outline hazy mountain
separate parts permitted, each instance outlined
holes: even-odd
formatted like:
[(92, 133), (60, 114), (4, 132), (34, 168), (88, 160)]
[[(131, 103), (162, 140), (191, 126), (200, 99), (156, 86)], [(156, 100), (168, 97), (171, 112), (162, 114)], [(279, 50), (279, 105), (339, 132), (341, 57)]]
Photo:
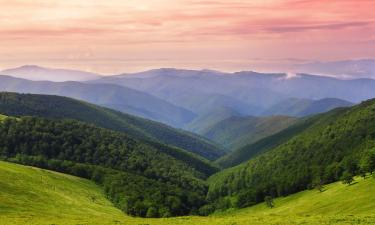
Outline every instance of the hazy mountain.
[(265, 137), (269, 136), (278, 132), (294, 124), (297, 120), (296, 118), (284, 116), (258, 117), (250, 116), (244, 117), (238, 116), (234, 116), (223, 120), (206, 129), (206, 131), (200, 134), (207, 138), (220, 144), (229, 149), (234, 150), (255, 142)]
[[(163, 73), (166, 69), (161, 69), (155, 77), (156, 70), (144, 72), (141, 78), (136, 75), (111, 77), (106, 77), (102, 79), (89, 82), (104, 83), (114, 83), (149, 93), (170, 102), (191, 110), (204, 99), (220, 98), (220, 101), (226, 101), (227, 103), (223, 104), (215, 104), (215, 106), (228, 106), (228, 102), (233, 106), (245, 108), (247, 112), (256, 113), (264, 109), (265, 107), (276, 103), (283, 98), (283, 94), (264, 89), (263, 79), (268, 80), (274, 75), (265, 76), (250, 72), (248, 77), (240, 75), (236, 75), (207, 70), (199, 71), (174, 70), (168, 69), (167, 73)], [(148, 72), (152, 75), (146, 76)]]
[(301, 117), (319, 113), (326, 112), (332, 109), (339, 107), (346, 107), (354, 105), (351, 102), (335, 98), (327, 98), (318, 100), (304, 99), (291, 98), (281, 102), (271, 107), (262, 113), (264, 115), (284, 115)]
[(87, 72), (75, 70), (65, 69), (57, 69), (40, 67), (35, 65), (26, 65), (20, 67), (9, 69), (4, 70), (0, 72), (0, 74), (31, 80), (63, 82), (64, 81), (84, 81), (96, 79), (100, 79), (101, 75), (94, 73)]
[(323, 62), (316, 62), (304, 64), (295, 65), (297, 71), (308, 73), (319, 74), (334, 75), (339, 77), (348, 78), (375, 78), (375, 59), (363, 59), (361, 60), (345, 60), (341, 61)]
[(218, 71), (210, 70), (189, 70), (185, 69), (167, 68), (162, 68), (158, 69), (154, 69), (146, 71), (134, 73), (126, 73), (119, 75), (112, 76), (100, 78), (104, 81), (110, 81), (113, 79), (117, 80), (119, 78), (151, 78), (161, 76), (176, 76), (180, 77), (199, 76), (204, 76), (221, 75), (225, 75), (226, 73)]
[(43, 94), (48, 94), (65, 96), (87, 101), (96, 104), (139, 116), (168, 124), (176, 127), (180, 127), (185, 124), (191, 121), (195, 116), (192, 112), (172, 104), (149, 94), (121, 86), (110, 84), (88, 84), (76, 82), (61, 82), (39, 81), (33, 81), (5, 76), (0, 76), (0, 91), (7, 91), (24, 93)]
[(227, 98), (235, 99), (231, 105), (225, 104), (223, 106), (236, 107), (232, 109), (236, 111), (243, 106), (248, 109), (245, 113), (253, 115), (261, 115), (261, 112), (281, 102), (291, 98), (308, 99), (314, 100), (328, 98), (336, 98), (355, 103), (371, 98), (375, 97), (375, 80), (369, 79), (362, 79), (344, 80), (331, 77), (319, 76), (304, 74), (287, 74), (277, 73), (269, 74), (243, 71), (234, 73), (221, 73), (214, 71), (205, 70), (201, 71), (191, 71), (172, 69), (159, 69), (136, 74), (130, 74), (119, 76), (107, 77), (90, 82), (101, 83), (111, 83), (120, 85), (143, 91), (180, 106), (191, 110), (198, 105), (202, 105), (202, 99), (209, 99), (210, 96), (222, 96), (222, 99)]

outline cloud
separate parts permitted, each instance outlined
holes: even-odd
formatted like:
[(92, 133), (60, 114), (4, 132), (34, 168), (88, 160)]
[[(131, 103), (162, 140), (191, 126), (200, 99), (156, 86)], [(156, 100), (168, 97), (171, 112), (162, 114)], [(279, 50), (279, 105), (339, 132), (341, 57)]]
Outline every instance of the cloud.
[(274, 26), (266, 28), (267, 31), (279, 33), (290, 32), (302, 32), (312, 30), (335, 30), (348, 28), (353, 27), (361, 27), (370, 25), (374, 24), (371, 22), (367, 22), (363, 21), (365, 22), (354, 22), (334, 23), (323, 24), (303, 25), (296, 25), (298, 26), (290, 25), (284, 25)]
[(43, 0), (18, 0), (12, 1), (0, 0), (2, 11), (0, 15), (0, 53), (32, 57), (55, 58), (64, 53), (64, 55), (75, 55), (77, 50), (93, 47), (93, 58), (102, 56), (97, 60), (117, 58), (121, 59), (122, 55), (133, 55), (137, 58), (170, 57), (185, 61), (219, 58), (227, 61), (252, 58), (270, 59), (275, 58), (294, 58), (315, 59), (345, 57), (374, 57), (374, 26), (375, 16), (373, 12), (375, 1), (371, 0), (202, 0), (134, 0), (130, 1), (118, 0), (97, 1), (77, 0), (73, 1)]

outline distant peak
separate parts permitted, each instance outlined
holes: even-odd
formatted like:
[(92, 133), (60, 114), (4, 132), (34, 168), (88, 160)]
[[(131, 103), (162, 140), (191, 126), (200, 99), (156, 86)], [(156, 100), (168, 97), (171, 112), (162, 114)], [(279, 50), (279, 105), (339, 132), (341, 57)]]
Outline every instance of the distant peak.
[(45, 69), (43, 67), (36, 65), (25, 65), (21, 66), (17, 68), (14, 69)]

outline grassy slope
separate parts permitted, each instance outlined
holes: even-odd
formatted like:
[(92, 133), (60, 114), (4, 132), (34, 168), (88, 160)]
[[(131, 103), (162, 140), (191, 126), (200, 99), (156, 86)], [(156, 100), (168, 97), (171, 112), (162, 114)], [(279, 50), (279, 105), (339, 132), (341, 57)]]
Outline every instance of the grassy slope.
[(0, 114), (0, 121), (6, 118), (6, 116)]
[(266, 208), (263, 203), (249, 208), (224, 212), (208, 217), (185, 217), (162, 219), (147, 219), (135, 218), (124, 215), (121, 211), (113, 207), (109, 201), (104, 197), (100, 189), (94, 184), (84, 179), (49, 171), (0, 161), (0, 224), (138, 224), (160, 225), (165, 224), (175, 225), (182, 224), (191, 225), (200, 224), (204, 225), (213, 224), (225, 225), (234, 224), (329, 224), (375, 224), (375, 196), (373, 192), (375, 185), (375, 178), (368, 178), (364, 180), (358, 177), (356, 183), (350, 186), (337, 183), (327, 185), (324, 192), (320, 193), (315, 190), (301, 192), (284, 198), (279, 198), (275, 200), (276, 207), (272, 209)]

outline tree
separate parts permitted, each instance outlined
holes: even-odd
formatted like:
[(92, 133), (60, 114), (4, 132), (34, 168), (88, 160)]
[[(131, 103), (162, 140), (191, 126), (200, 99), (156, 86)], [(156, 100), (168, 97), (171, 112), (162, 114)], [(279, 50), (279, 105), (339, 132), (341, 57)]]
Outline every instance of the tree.
[(350, 172), (346, 171), (345, 171), (341, 177), (341, 181), (342, 179), (343, 184), (347, 184), (349, 185), (354, 181), (353, 176)]
[(320, 192), (323, 192), (323, 183), (321, 179), (317, 179), (313, 184), (313, 187)]
[(152, 206), (148, 208), (146, 215), (146, 217), (151, 218), (158, 217), (158, 212), (157, 208), (156, 208)]
[(215, 211), (215, 207), (213, 205), (209, 204), (207, 205), (202, 206), (199, 210), (199, 215), (203, 216), (207, 216)]
[(371, 175), (375, 169), (375, 151), (374, 149), (367, 152), (367, 153), (363, 158), (360, 165), (361, 169), (367, 172), (370, 172)]
[(266, 196), (264, 200), (266, 204), (269, 208), (273, 208), (274, 206), (273, 198), (270, 196)]
[(367, 171), (366, 169), (362, 168), (360, 168), (359, 171), (360, 176), (364, 178), (362, 179), (366, 179)]

